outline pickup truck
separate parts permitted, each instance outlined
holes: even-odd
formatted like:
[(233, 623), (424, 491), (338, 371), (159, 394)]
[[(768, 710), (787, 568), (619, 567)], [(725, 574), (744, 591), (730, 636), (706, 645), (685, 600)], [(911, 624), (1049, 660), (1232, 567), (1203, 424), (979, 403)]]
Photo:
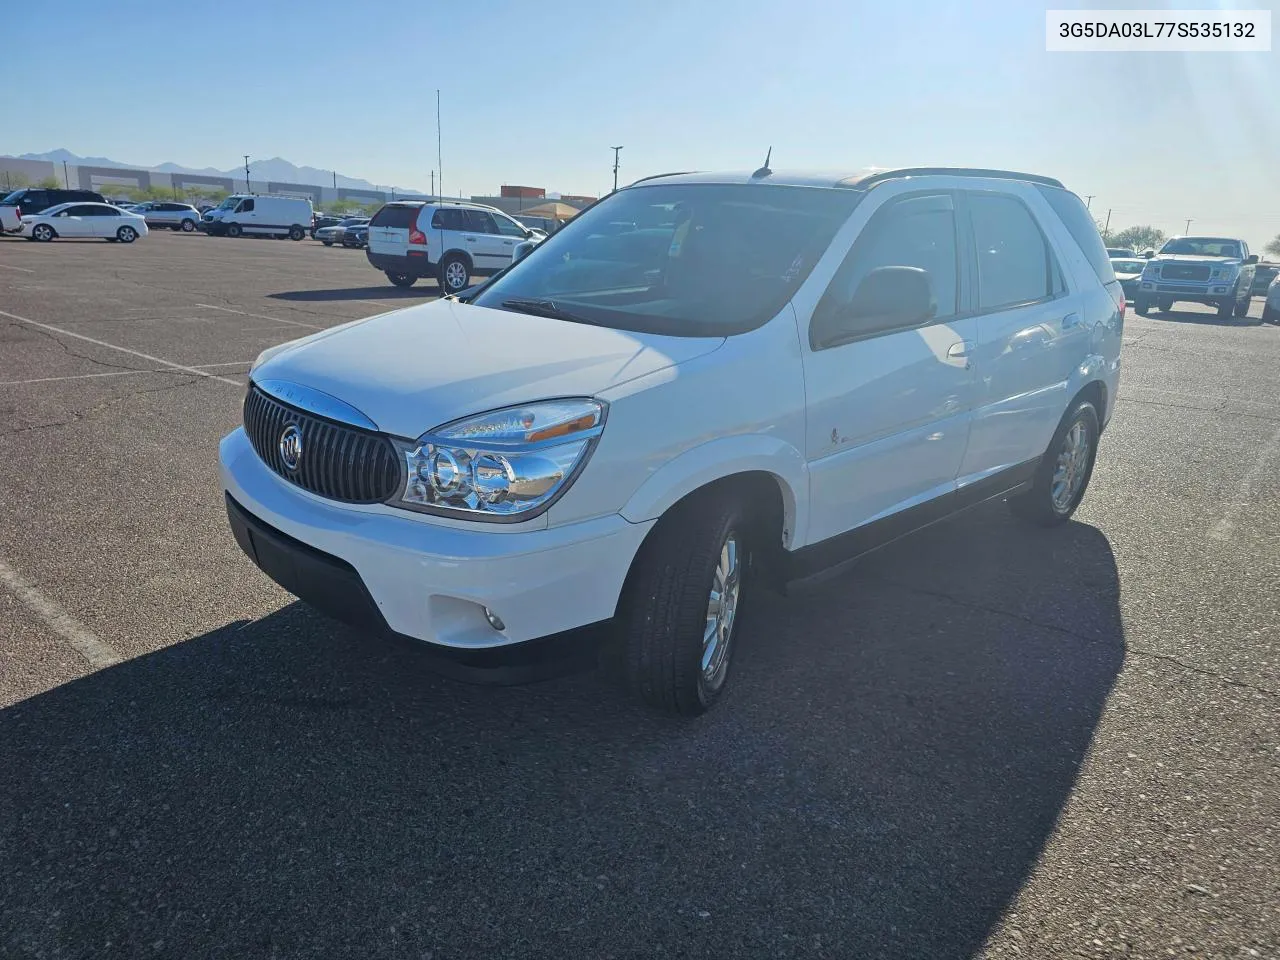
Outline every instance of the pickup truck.
[(1217, 307), (1219, 317), (1243, 317), (1248, 313), (1253, 282), (1258, 256), (1250, 254), (1246, 243), (1238, 239), (1214, 237), (1176, 237), (1168, 241), (1148, 262), (1142, 273), (1134, 301), (1136, 314), (1146, 316), (1153, 305), (1162, 312), (1170, 312), (1175, 302), (1195, 302)]

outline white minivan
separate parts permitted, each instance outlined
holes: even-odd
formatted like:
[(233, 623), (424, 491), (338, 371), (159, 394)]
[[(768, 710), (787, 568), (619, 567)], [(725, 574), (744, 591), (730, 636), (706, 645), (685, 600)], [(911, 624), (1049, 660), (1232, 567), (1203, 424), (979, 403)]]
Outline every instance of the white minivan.
[(227, 197), (217, 207), (205, 212), (199, 228), (210, 234), (236, 237), (247, 235), (286, 237), (293, 240), (302, 240), (310, 228), (313, 220), (313, 207), (310, 199), (291, 197), (238, 194)]
[(464, 294), (346, 324), (265, 351), (252, 367), (241, 427), (221, 441), (221, 478), (232, 530), (245, 552), (286, 590), (372, 633), (420, 640), (459, 669), (509, 679), (548, 673), (581, 642), (601, 639), (633, 692), (658, 709), (689, 716), (705, 710), (724, 692), (741, 626), (755, 592), (860, 554), (977, 503), (1003, 496), (1020, 517), (1048, 526), (1068, 521), (1086, 491), (1099, 441), (1116, 403), (1125, 302), (1096, 227), (1080, 199), (1051, 178), (990, 170), (913, 168), (841, 177), (785, 176), (764, 168), (749, 174), (680, 174), (647, 179), (606, 197), (490, 281)]

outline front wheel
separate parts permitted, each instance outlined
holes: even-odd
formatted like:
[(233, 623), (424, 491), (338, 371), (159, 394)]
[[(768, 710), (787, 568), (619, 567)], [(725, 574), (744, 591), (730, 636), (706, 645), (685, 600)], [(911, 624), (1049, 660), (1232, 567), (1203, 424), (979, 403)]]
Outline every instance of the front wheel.
[(1134, 302), (1134, 307), (1135, 313), (1141, 316), (1148, 316), (1151, 308), (1151, 302), (1149, 298), (1140, 296), (1136, 296)]
[(1269, 304), (1265, 304), (1262, 313), (1262, 321), (1265, 323), (1280, 324), (1280, 309), (1274, 308)]
[(405, 288), (412, 287), (415, 283), (417, 278), (412, 276), (387, 272), (387, 276), (391, 283), (398, 287)]
[(670, 714), (693, 716), (703, 713), (723, 694), (727, 683), (735, 641), (740, 631), (742, 603), (755, 586), (749, 531), (753, 529), (748, 504), (734, 495), (717, 497), (712, 493), (686, 502), (659, 521), (637, 555), (619, 606), (623, 662), (627, 684), (633, 693), (650, 706)]
[(289, 233), (289, 239), (293, 241), (301, 241), (305, 235), (304, 229), (298, 225), (291, 226)]
[(128, 244), (134, 242), (137, 238), (138, 234), (136, 230), (129, 226), (121, 226), (116, 233), (116, 237), (120, 242)]
[(1243, 318), (1247, 316), (1251, 305), (1251, 297), (1247, 296), (1241, 300), (1236, 301), (1234, 308), (1234, 316), (1237, 318)]
[(326, 247), (331, 246), (333, 242), (330, 240), (323, 240), (322, 242)]
[(57, 233), (52, 228), (46, 224), (37, 224), (32, 230), (31, 235), (32, 239), (41, 242), (48, 242), (54, 239)]
[(242, 233), (242, 229), (240, 225), (235, 223), (233, 223), (226, 226), (225, 232), (227, 237), (236, 238), (240, 237)]
[(181, 232), (192, 232), (196, 230), (196, 225), (194, 221), (190, 219), (184, 219), (180, 226)]
[(1087, 488), (1095, 462), (1100, 429), (1099, 413), (1090, 400), (1080, 400), (1064, 417), (1037, 468), (1030, 491), (1009, 498), (1009, 505), (1019, 517), (1042, 526), (1052, 526), (1066, 522), (1076, 510)]
[(1233, 314), (1235, 303), (1234, 299), (1227, 299), (1218, 302), (1218, 316), (1221, 318), (1230, 318)]
[(464, 290), (469, 285), (470, 273), (468, 265), (464, 258), (456, 254), (450, 254), (443, 259), (440, 266), (440, 285), (444, 290), (446, 294), (452, 295)]
[(1158, 302), (1157, 307), (1162, 312), (1171, 312), (1175, 301), (1171, 298), (1161, 298)]

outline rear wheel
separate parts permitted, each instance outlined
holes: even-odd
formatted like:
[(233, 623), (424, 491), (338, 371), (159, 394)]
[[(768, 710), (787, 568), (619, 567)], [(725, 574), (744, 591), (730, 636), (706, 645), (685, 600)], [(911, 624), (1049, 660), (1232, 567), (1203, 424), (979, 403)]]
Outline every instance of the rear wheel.
[(333, 241), (329, 240), (322, 240), (323, 245), (328, 246), (332, 246)]
[(448, 294), (455, 294), (469, 286), (470, 270), (465, 258), (457, 254), (450, 254), (443, 258), (440, 267), (440, 286)]
[(36, 224), (32, 229), (31, 236), (33, 240), (44, 242), (48, 242), (56, 237), (56, 233), (53, 228), (46, 224)]
[(299, 225), (293, 225), (289, 232), (289, 239), (295, 241), (301, 241), (305, 235), (304, 229)]
[(416, 282), (417, 278), (412, 276), (387, 272), (387, 276), (391, 283), (398, 287), (405, 288), (412, 287)]
[(619, 608), (625, 676), (630, 690), (648, 705), (668, 713), (691, 716), (705, 712), (725, 691), (744, 598), (755, 588), (749, 535), (753, 521), (745, 501), (736, 496), (710, 492), (678, 506), (660, 521), (641, 548), (628, 579)]
[(137, 238), (138, 234), (134, 228), (129, 226), (122, 226), (116, 231), (116, 236), (119, 241), (126, 244), (134, 242)]
[(194, 221), (190, 219), (184, 219), (180, 226), (181, 232), (192, 232), (196, 229), (196, 225)]
[(242, 229), (240, 225), (236, 223), (232, 223), (227, 226), (225, 232), (228, 237), (235, 238), (241, 237)]
[(1009, 499), (1010, 508), (1021, 518), (1043, 526), (1052, 526), (1065, 522), (1075, 512), (1088, 486), (1095, 460), (1100, 428), (1099, 413), (1090, 400), (1080, 400), (1062, 421), (1039, 464), (1030, 490)]

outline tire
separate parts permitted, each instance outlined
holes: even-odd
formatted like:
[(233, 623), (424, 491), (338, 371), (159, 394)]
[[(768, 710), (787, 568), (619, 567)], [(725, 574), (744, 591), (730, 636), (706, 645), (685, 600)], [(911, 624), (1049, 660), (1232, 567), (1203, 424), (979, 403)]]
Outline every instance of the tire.
[(332, 241), (328, 240), (324, 240), (322, 241), (323, 245), (327, 247), (332, 246)]
[(405, 288), (412, 287), (416, 282), (417, 278), (412, 276), (404, 275), (387, 272), (387, 277), (392, 284), (398, 287)]
[(37, 224), (32, 228), (31, 235), (32, 239), (39, 242), (50, 242), (57, 236), (56, 231), (50, 226), (46, 224)]
[(1274, 309), (1268, 304), (1264, 304), (1262, 315), (1262, 323), (1280, 324), (1280, 310)]
[[(653, 708), (673, 715), (696, 716), (706, 711), (726, 690), (735, 639), (740, 632), (742, 606), (756, 587), (750, 542), (753, 517), (746, 501), (732, 494), (718, 496), (712, 492), (685, 501), (660, 520), (637, 554), (619, 605), (622, 665), (627, 686), (634, 695)], [(712, 620), (714, 587), (727, 579), (732, 589), (720, 589), (720, 596), (733, 595), (723, 615)]]
[(1230, 318), (1233, 314), (1235, 303), (1234, 299), (1220, 300), (1218, 306), (1218, 316), (1221, 318)]
[(304, 229), (300, 225), (295, 225), (291, 227), (288, 235), (290, 240), (295, 241), (301, 241), (305, 235)]
[(1244, 299), (1236, 301), (1234, 305), (1234, 309), (1233, 313), (1236, 318), (1243, 318), (1247, 316), (1251, 305), (1251, 297), (1245, 297)]
[(121, 243), (129, 244), (133, 242), (137, 239), (138, 235), (137, 231), (132, 227), (126, 225), (119, 228), (116, 233), (116, 237)]
[(1149, 315), (1151, 303), (1148, 298), (1137, 296), (1134, 301), (1134, 309), (1136, 314), (1144, 317)]
[[(1041, 526), (1055, 526), (1066, 522), (1074, 513), (1087, 489), (1095, 462), (1100, 428), (1099, 414), (1091, 400), (1079, 400), (1061, 422), (1038, 466), (1029, 491), (1009, 498), (1010, 507), (1018, 517)], [(1054, 495), (1061, 466), (1066, 474), (1062, 481), (1068, 486)], [(1076, 440), (1070, 440), (1077, 425), (1084, 435)], [(1084, 449), (1074, 446), (1078, 441), (1084, 441)], [(1073, 457), (1069, 444), (1077, 451)]]
[(1162, 312), (1171, 312), (1175, 301), (1170, 298), (1160, 298), (1157, 302), (1157, 309)]
[(180, 225), (180, 230), (183, 232), (194, 232), (196, 228), (196, 225), (194, 221), (190, 219), (184, 219)]
[(470, 268), (465, 257), (452, 252), (443, 258), (440, 265), (438, 282), (441, 289), (445, 294), (455, 294), (466, 288), (470, 282)]
[(240, 237), (242, 233), (242, 229), (240, 225), (236, 223), (231, 223), (226, 226), (225, 231), (226, 236), (232, 238), (236, 238)]

